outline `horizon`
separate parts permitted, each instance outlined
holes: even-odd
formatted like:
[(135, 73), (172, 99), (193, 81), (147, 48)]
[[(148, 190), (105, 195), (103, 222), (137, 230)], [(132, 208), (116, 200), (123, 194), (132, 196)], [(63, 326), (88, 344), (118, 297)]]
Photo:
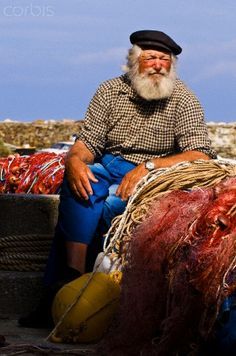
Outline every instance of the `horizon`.
[[(7, 119), (0, 120), (0, 123), (17, 123), (15, 124), (22, 123), (31, 124), (43, 121), (45, 124), (48, 123), (52, 123), (61, 122), (68, 123), (72, 122), (83, 121), (83, 119), (64, 118), (56, 119), (49, 119), (37, 118), (33, 120), (29, 121), (23, 120), (14, 120), (9, 118), (5, 118)], [(211, 121), (206, 121), (206, 124), (209, 125), (236, 125), (236, 120), (234, 121), (227, 122), (221, 121), (215, 121), (209, 120)]]

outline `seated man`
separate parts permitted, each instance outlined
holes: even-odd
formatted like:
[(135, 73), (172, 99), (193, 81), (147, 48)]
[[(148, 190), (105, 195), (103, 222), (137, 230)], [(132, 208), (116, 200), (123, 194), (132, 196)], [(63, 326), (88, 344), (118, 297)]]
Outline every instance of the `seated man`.
[[(59, 216), (53, 248), (49, 260), (45, 277), (45, 285), (50, 285), (61, 279), (65, 281), (75, 278), (86, 271), (86, 261), (88, 246), (97, 238), (102, 236), (108, 229), (113, 218), (124, 211), (127, 201), (139, 180), (145, 176), (151, 170), (170, 166), (182, 161), (215, 158), (215, 154), (210, 147), (203, 111), (196, 97), (176, 75), (176, 69), (177, 55), (181, 53), (182, 49), (176, 42), (163, 32), (151, 30), (136, 31), (129, 37), (133, 46), (128, 52), (127, 70), (125, 74), (105, 82), (99, 87), (89, 106), (83, 126), (75, 143), (67, 155), (65, 175), (60, 197)], [(24, 326), (32, 326), (32, 319), (22, 318), (19, 323)], [(33, 316), (43, 316), (41, 312)], [(62, 253), (58, 254), (59, 248)]]

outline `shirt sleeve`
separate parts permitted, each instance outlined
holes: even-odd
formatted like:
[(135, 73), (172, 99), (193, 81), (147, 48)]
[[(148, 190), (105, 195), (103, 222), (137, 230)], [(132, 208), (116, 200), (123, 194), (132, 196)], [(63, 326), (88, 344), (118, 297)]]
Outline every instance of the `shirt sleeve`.
[(106, 91), (101, 84), (96, 92), (90, 103), (86, 113), (85, 119), (83, 123), (82, 128), (78, 135), (77, 139), (83, 141), (90, 151), (96, 156), (101, 156), (105, 146), (107, 129), (107, 120), (109, 116), (109, 105), (108, 101), (106, 97)]
[(177, 144), (181, 152), (192, 150), (197, 150), (204, 153), (210, 157), (214, 159), (217, 157), (215, 152), (211, 147), (211, 143), (209, 138), (206, 124), (204, 118), (204, 113), (202, 108), (199, 102), (195, 96), (192, 94), (186, 97), (185, 97), (177, 111), (178, 112), (177, 117), (175, 128), (175, 135), (177, 142)]

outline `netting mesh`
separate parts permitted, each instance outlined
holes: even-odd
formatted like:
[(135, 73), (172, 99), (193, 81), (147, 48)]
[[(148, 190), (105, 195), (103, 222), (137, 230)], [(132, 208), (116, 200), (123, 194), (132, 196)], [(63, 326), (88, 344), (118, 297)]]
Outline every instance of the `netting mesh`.
[[(144, 184), (133, 198), (131, 206), (127, 208), (125, 215), (116, 220), (110, 231), (111, 239), (107, 249), (113, 253), (113, 257), (122, 256), (123, 264), (123, 272), (122, 291), (119, 311), (110, 330), (101, 347), (102, 350), (112, 355), (153, 355), (199, 354), (199, 346), (212, 335), (215, 321), (222, 301), (236, 289), (235, 277), (236, 255), (236, 176), (235, 166), (217, 162), (200, 162), (177, 167), (177, 174), (171, 176), (174, 169), (152, 179), (150, 183)], [(137, 219), (132, 219), (134, 211), (145, 212)], [(141, 201), (143, 205), (142, 210), (134, 204)], [(147, 198), (147, 209), (141, 197)], [(127, 226), (121, 226), (125, 221)], [(176, 178), (182, 175), (182, 179)], [(159, 182), (163, 182), (162, 188)]]
[(138, 184), (134, 193), (127, 205), (125, 212), (121, 215), (114, 219), (113, 223), (106, 237), (106, 241), (104, 249), (105, 253), (110, 255), (111, 259), (115, 261), (121, 259), (122, 266), (125, 264), (130, 237), (135, 228), (141, 223), (148, 212), (152, 204), (163, 195), (171, 191), (179, 189), (191, 189), (209, 187), (213, 186), (228, 177), (232, 177), (236, 175), (236, 161), (220, 160), (210, 160), (208, 161), (200, 160), (193, 162), (186, 162), (178, 164), (170, 168), (156, 170), (151, 172)]

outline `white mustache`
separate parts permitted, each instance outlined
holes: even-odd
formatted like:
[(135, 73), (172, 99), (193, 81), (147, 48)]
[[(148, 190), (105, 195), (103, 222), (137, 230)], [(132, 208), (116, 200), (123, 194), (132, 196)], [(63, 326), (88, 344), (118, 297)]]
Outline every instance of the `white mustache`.
[(166, 70), (163, 68), (161, 70), (157, 70), (153, 68), (149, 69), (147, 73), (152, 75), (153, 74), (159, 74), (164, 75), (164, 76), (168, 74)]

